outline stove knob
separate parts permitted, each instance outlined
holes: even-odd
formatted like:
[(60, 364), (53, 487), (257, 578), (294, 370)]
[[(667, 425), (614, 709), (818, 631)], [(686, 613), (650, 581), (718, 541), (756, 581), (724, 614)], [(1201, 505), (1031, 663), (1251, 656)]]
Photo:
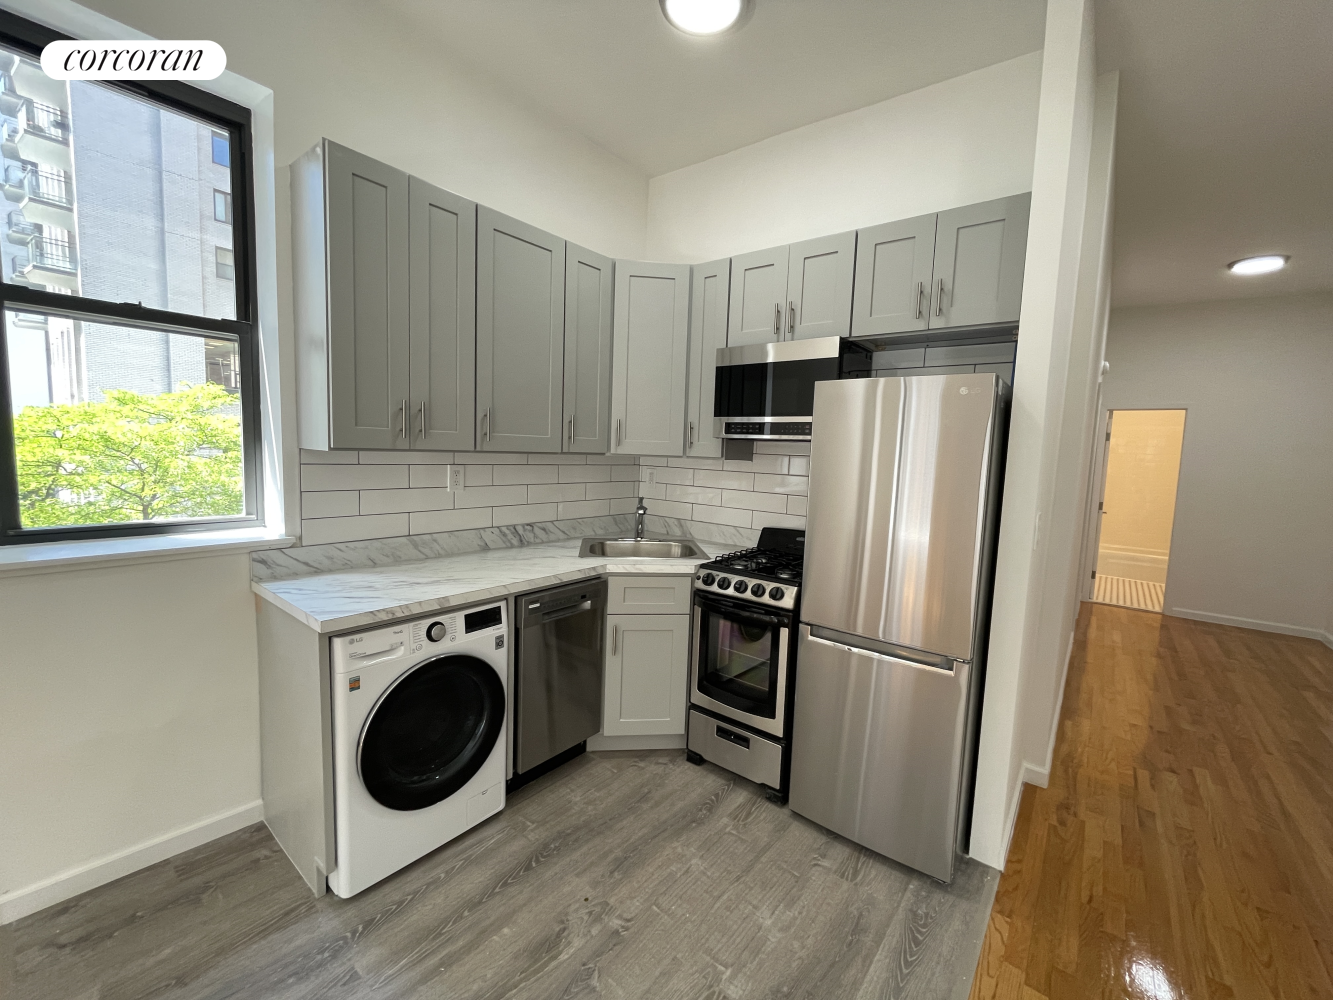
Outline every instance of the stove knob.
[(716, 579), (715, 575), (712, 573), (704, 573), (701, 578), (701, 582), (706, 586), (712, 586)]
[(765, 585), (761, 583), (755, 583), (750, 589), (751, 595), (757, 598), (762, 598), (766, 591)]
[(746, 593), (748, 586), (747, 582), (743, 580), (737, 580), (734, 586), (734, 592), (738, 594), (742, 594)]
[(780, 587), (774, 587), (769, 590), (769, 598), (775, 601), (781, 601), (785, 595), (784, 589)]
[(446, 633), (446, 628), (443, 622), (437, 621), (429, 625), (426, 632), (427, 638), (432, 642), (437, 642), (442, 640)]
[(717, 585), (718, 589), (722, 590), (726, 590), (730, 589), (732, 582), (730, 578), (726, 577), (723, 577), (718, 580)]

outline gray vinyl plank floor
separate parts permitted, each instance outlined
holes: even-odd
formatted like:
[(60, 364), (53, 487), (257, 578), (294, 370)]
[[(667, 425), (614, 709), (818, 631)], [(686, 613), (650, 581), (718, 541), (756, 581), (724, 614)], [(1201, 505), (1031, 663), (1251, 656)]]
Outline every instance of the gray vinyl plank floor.
[(710, 765), (691, 767), (680, 752), (587, 754), (512, 795), (504, 812), (353, 899), (314, 898), (261, 823), (0, 928), (0, 995), (9, 1000), (416, 998), (547, 1000), (589, 997), (694, 1000), (732, 998), (959, 998), (968, 992), (1000, 873), (967, 860), (948, 887), (867, 851), (764, 799), (758, 787)]

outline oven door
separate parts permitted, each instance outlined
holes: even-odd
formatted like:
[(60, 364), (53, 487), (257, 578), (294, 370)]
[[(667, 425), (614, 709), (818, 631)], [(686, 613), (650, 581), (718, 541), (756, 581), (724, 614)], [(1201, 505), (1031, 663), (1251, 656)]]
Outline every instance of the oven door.
[(691, 662), (691, 702), (779, 738), (784, 737), (787, 712), (786, 698), (791, 624), (791, 616), (770, 614), (741, 602), (696, 592), (694, 599)]

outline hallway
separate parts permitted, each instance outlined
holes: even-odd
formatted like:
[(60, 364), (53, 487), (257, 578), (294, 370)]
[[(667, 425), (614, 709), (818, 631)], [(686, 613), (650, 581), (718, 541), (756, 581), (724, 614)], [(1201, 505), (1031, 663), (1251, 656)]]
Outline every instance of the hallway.
[(1260, 999), (1333, 997), (1333, 651), (1314, 640), (1233, 628), (1085, 602), (1080, 615), (1049, 788), (1025, 788), (1005, 872), (1002, 876), (971, 995), (973, 1000), (1033, 1000), (1096, 997), (1160, 1000)]

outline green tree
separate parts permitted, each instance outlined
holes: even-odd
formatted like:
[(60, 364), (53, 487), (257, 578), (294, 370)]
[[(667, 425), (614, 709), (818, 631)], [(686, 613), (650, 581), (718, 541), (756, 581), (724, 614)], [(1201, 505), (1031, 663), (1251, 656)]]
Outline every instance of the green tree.
[(157, 395), (143, 395), (125, 390), (106, 390), (104, 402), (25, 407), (14, 419), (21, 515), (25, 528), (238, 515), (243, 513), (240, 419), (234, 412), (236, 399), (220, 386), (208, 383)]

